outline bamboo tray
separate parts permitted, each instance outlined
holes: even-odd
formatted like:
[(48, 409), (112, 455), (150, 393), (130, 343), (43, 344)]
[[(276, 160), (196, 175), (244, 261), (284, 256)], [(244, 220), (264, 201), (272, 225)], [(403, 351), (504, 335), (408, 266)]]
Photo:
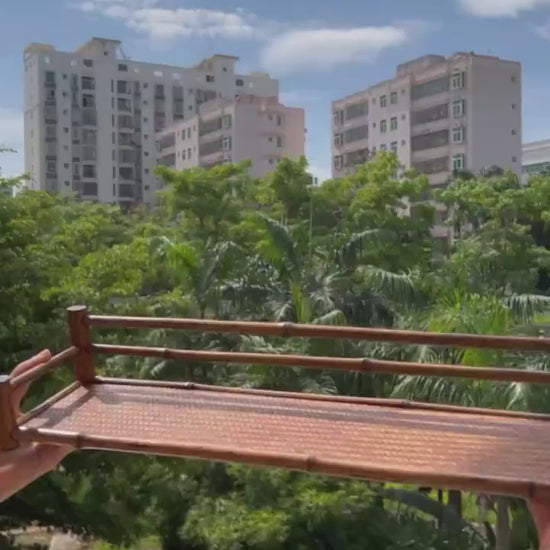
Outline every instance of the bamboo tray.
[[(395, 400), (340, 397), (208, 386), (198, 384), (100, 378), (93, 371), (92, 353), (171, 357), (185, 360), (284, 365), (302, 365), (312, 368), (343, 368), (361, 371), (402, 372), (432, 376), (453, 376), (540, 383), (549, 381), (550, 372), (393, 362), (367, 359), (352, 359), (180, 350), (90, 344), (88, 327), (157, 327), (252, 334), (321, 337), (339, 337), (427, 343), (434, 345), (545, 350), (550, 347), (550, 339), (429, 333), (343, 327), (194, 320), (104, 317), (88, 315), (84, 307), (69, 308), (72, 346), (41, 366), (14, 379), (5, 376), (0, 383), (0, 405), (4, 412), (0, 435), (1, 449), (15, 448), (21, 441), (39, 441), (105, 450), (168, 455), (284, 467), (289, 469), (383, 481), (391, 481), (525, 497), (550, 496), (550, 415), (438, 405)], [(16, 421), (7, 404), (12, 387), (31, 381), (70, 359), (75, 363), (76, 382)]]

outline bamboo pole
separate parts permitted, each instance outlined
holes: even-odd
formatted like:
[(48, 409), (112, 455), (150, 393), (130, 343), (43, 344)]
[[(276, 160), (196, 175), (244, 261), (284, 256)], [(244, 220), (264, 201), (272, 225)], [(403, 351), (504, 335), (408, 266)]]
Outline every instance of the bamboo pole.
[(57, 354), (48, 361), (11, 379), (11, 384), (14, 388), (26, 383), (28, 383), (36, 379), (53, 370), (70, 359), (77, 356), (79, 354), (79, 350), (76, 346), (72, 346)]
[(265, 336), (325, 338), (365, 340), (469, 348), (484, 348), (550, 351), (550, 338), (534, 337), (520, 337), (482, 334), (436, 333), (422, 331), (400, 330), (377, 328), (285, 323), (274, 323), (173, 318), (162, 318), (89, 315), (88, 320), (90, 326), (110, 328), (149, 328), (182, 329), (194, 331), (228, 333)]
[(431, 470), (408, 468), (392, 468), (385, 465), (330, 459), (312, 455), (245, 449), (236, 449), (223, 446), (152, 441), (139, 441), (125, 438), (66, 432), (52, 429), (22, 427), (20, 436), (22, 440), (34, 441), (71, 446), (76, 448), (97, 449), (145, 454), (154, 454), (230, 462), (237, 462), (290, 469), (328, 475), (412, 484), (422, 486), (434, 486), (450, 489), (470, 490), (476, 492), (516, 496), (522, 498), (550, 498), (550, 486), (525, 480), (504, 478), (497, 476), (485, 477), (468, 474), (454, 473), (441, 474)]
[(16, 436), (18, 429), (14, 408), (13, 397), (13, 390), (9, 375), (0, 375), (0, 451), (7, 451), (15, 449), (19, 446), (19, 442)]
[(284, 366), (301, 366), (309, 368), (325, 370), (344, 370), (368, 373), (399, 374), (450, 377), (537, 383), (550, 383), (550, 372), (541, 371), (485, 367), (478, 367), (438, 364), (393, 361), (368, 358), (354, 358), (324, 357), (260, 353), (184, 350), (153, 347), (100, 344), (92, 344), (92, 350), (97, 353), (149, 357), (157, 357), (167, 359), (177, 359), (186, 361), (231, 363), (236, 364), (260, 364)]
[(95, 370), (92, 358), (87, 309), (86, 306), (77, 305), (67, 308), (68, 322), (71, 342), (72, 346), (77, 347), (79, 351), (74, 360), (73, 364), (75, 376), (80, 382), (84, 384), (92, 382), (95, 377)]

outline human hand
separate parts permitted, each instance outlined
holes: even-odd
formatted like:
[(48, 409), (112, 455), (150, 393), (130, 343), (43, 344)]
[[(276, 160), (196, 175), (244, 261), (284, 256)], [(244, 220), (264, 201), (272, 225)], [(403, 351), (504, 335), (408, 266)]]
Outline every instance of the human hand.
[[(0, 501), (3, 501), (39, 477), (54, 469), (65, 456), (71, 451), (71, 447), (39, 443), (22, 442), (19, 448), (12, 451), (0, 452)], [(19, 364), (12, 372), (11, 376), (17, 376), (51, 359), (51, 354), (48, 350), (44, 350), (30, 359)], [(21, 415), (20, 406), (21, 402), (28, 390), (30, 384), (24, 384), (14, 389), (12, 399), (12, 405), (16, 415)]]
[(550, 500), (534, 499), (528, 501), (528, 507), (533, 518), (537, 530), (539, 541), (539, 550), (550, 550)]

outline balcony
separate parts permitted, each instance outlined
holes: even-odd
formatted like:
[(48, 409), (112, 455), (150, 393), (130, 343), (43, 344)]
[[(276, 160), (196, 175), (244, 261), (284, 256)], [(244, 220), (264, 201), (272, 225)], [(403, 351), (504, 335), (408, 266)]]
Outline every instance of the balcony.
[(420, 173), (427, 174), (427, 175), (443, 173), (448, 173), (450, 169), (449, 155), (439, 157), (422, 161), (413, 161), (413, 167)]
[(425, 150), (447, 146), (449, 143), (449, 130), (447, 128), (441, 130), (414, 136), (411, 141), (411, 149), (414, 154)]
[(223, 145), (223, 138), (219, 138), (214, 140), (203, 143), (200, 144), (199, 151), (200, 157), (205, 156), (213, 154), (224, 150)]
[(171, 153), (158, 158), (157, 164), (160, 165), (170, 167), (174, 167), (176, 163), (176, 158), (175, 153)]

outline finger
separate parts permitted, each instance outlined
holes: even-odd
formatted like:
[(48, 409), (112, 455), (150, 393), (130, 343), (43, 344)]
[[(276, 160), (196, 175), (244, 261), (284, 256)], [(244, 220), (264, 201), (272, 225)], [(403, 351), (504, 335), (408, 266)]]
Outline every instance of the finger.
[(48, 349), (44, 349), (37, 354), (27, 360), (20, 363), (11, 371), (11, 376), (17, 376), (35, 367), (40, 364), (45, 362), (51, 359), (51, 353)]
[[(47, 361), (51, 358), (51, 352), (46, 349), (29, 359), (21, 363), (14, 368), (10, 376), (17, 376)], [(14, 389), (12, 400), (14, 409), (18, 415), (19, 414), (21, 402), (28, 390), (30, 384), (23, 384)]]
[(33, 444), (28, 446), (18, 454), (18, 460), (10, 463), (0, 468), (0, 501), (4, 500), (39, 477), (55, 468), (59, 463), (71, 450), (71, 448), (44, 444)]

